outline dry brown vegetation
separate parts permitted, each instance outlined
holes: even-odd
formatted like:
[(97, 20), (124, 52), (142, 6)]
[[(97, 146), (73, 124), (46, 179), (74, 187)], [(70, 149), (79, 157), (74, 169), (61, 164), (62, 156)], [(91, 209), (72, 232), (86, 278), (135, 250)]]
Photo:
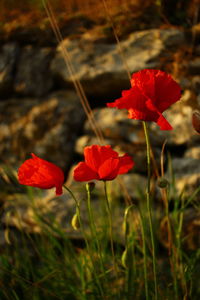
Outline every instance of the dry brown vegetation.
[[(18, 17), (22, 14), (27, 16), (27, 23), (30, 17), (30, 19), (38, 20), (45, 15), (43, 0), (34, 0), (30, 1), (24, 0), (1, 0), (0, 5), (0, 22), (10, 21)], [(79, 13), (82, 13), (87, 15), (94, 19), (105, 16), (103, 1), (93, 0), (56, 0), (58, 1), (49, 0), (49, 2), (56, 13), (66, 17)], [(155, 2), (154, 0), (106, 0), (106, 4), (107, 4), (110, 10), (111, 14), (121, 13), (125, 13), (128, 11), (134, 13), (140, 13), (144, 9)]]
[(44, 7), (44, 2), (48, 2), (51, 6), (57, 18), (58, 23), (61, 25), (65, 20), (77, 15), (84, 15), (88, 17), (92, 20), (98, 23), (101, 23), (107, 20), (108, 16), (105, 10), (105, 2), (108, 8), (110, 16), (120, 17), (123, 16), (130, 22), (131, 18), (136, 18), (140, 17), (144, 18), (151, 28), (151, 23), (155, 23), (155, 17), (156, 19), (156, 24), (161, 25), (157, 22), (158, 18), (163, 24), (168, 25), (172, 24), (177, 25), (190, 26), (199, 21), (199, 12), (200, 0), (133, 0), (57, 0), (0, 0), (0, 30), (4, 30), (5, 22), (7, 25), (6, 29), (12, 30), (16, 28), (28, 26), (36, 26), (43, 27), (48, 26), (47, 17)]
[[(102, 2), (104, 1), (92, 0), (49, 0), (49, 2), (54, 9), (61, 12), (64, 11), (71, 14), (79, 12), (85, 12), (91, 14), (95, 16), (102, 13), (102, 7), (103, 9)], [(3, 17), (3, 13), (9, 14), (10, 10), (17, 10), (21, 11), (26, 12), (33, 10), (43, 10), (43, 3), (48, 0), (29, 0), (31, 1), (23, 0), (1, 0), (0, 2), (1, 14)], [(127, 9), (140, 10), (146, 7), (155, 2), (155, 0), (106, 0), (107, 5), (114, 11), (127, 10)]]

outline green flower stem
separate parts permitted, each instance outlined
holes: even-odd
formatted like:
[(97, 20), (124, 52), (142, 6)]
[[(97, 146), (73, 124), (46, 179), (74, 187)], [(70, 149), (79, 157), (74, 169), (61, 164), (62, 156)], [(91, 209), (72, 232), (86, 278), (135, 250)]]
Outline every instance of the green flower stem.
[[(171, 261), (172, 243), (172, 236), (171, 223), (169, 213), (169, 209), (168, 192), (168, 183), (167, 180), (164, 187), (162, 187), (161, 195), (162, 193), (162, 198), (164, 203), (166, 216), (167, 220), (167, 225), (168, 243), (168, 250), (169, 258)], [(165, 140), (162, 147), (161, 155), (161, 159), (160, 163), (161, 167), (161, 178), (165, 179), (164, 178), (164, 151), (167, 140)], [(171, 265), (171, 262), (170, 263)]]
[(177, 262), (176, 260), (177, 266), (178, 271), (179, 269), (181, 280), (182, 288), (184, 292), (186, 299), (188, 294), (187, 287), (187, 283), (184, 276), (183, 261), (183, 257), (181, 249), (181, 242), (182, 244), (181, 238), (183, 223), (184, 212), (183, 207), (183, 201), (182, 199), (181, 210), (179, 217), (179, 222), (176, 235), (177, 241)]
[(115, 257), (114, 248), (113, 236), (113, 232), (112, 223), (113, 225), (112, 218), (112, 214), (109, 201), (108, 198), (107, 188), (107, 184), (105, 180), (104, 182), (104, 188), (105, 196), (107, 211), (109, 219), (110, 238), (111, 248), (112, 255), (113, 259), (114, 267), (116, 274), (118, 274), (118, 270)]
[(144, 264), (144, 272), (145, 288), (145, 292), (146, 300), (149, 300), (148, 290), (147, 269), (147, 265), (146, 244), (144, 230), (144, 225), (141, 213), (137, 206), (133, 204), (125, 208), (124, 219), (125, 243), (125, 250), (122, 256), (122, 263), (125, 268), (126, 268), (126, 279), (127, 283), (126, 288), (127, 299), (128, 299), (132, 300), (134, 296), (136, 289), (136, 288), (134, 284), (134, 280), (136, 280), (137, 273), (136, 272), (136, 260), (134, 250), (136, 241), (134, 236), (134, 241), (133, 238), (133, 234), (135, 233), (131, 227), (130, 226), (130, 220), (129, 215), (134, 212), (133, 211), (134, 209), (138, 211), (139, 212), (140, 222), (142, 237), (143, 248)]
[(86, 245), (87, 251), (91, 259), (92, 264), (93, 268), (94, 276), (98, 286), (100, 292), (103, 299), (105, 299), (105, 296), (104, 291), (102, 287), (98, 276), (96, 272), (95, 265), (93, 258), (93, 255), (91, 250), (90, 247), (88, 240), (85, 234), (83, 224), (80, 215), (80, 206), (79, 201), (78, 201), (73, 193), (67, 186), (63, 185), (63, 186), (68, 192), (71, 195), (75, 202), (76, 206), (76, 211), (78, 218), (78, 220), (80, 224), (80, 228), (82, 232)]
[(174, 282), (174, 289), (175, 299), (177, 299), (179, 298), (178, 293), (178, 279), (177, 275), (178, 271), (177, 258), (177, 252), (173, 245), (172, 236), (171, 222), (169, 212), (169, 205), (167, 193), (167, 188), (165, 188), (162, 192), (165, 205), (165, 211), (167, 220), (167, 224), (168, 242), (168, 251), (169, 259), (171, 270), (172, 277)]
[(92, 237), (96, 243), (96, 247), (98, 252), (100, 261), (101, 269), (104, 275), (104, 278), (106, 278), (106, 271), (104, 267), (102, 254), (102, 250), (99, 242), (96, 228), (94, 220), (94, 218), (91, 205), (91, 189), (89, 184), (87, 182), (86, 186), (87, 196), (87, 205), (89, 217), (90, 230), (91, 230)]
[(142, 237), (143, 249), (144, 265), (144, 271), (145, 287), (145, 294), (146, 300), (149, 300), (149, 291), (148, 286), (147, 269), (147, 257), (146, 244), (145, 235), (144, 222), (143, 217), (140, 211), (139, 210), (140, 214), (140, 219), (141, 227)]
[(152, 220), (152, 216), (150, 198), (150, 190), (151, 172), (151, 168), (150, 149), (150, 144), (148, 130), (147, 125), (145, 121), (143, 121), (143, 125), (146, 143), (147, 155), (147, 173), (148, 177), (147, 186), (146, 196), (147, 202), (147, 206), (149, 221), (150, 231), (152, 248), (153, 262), (154, 283), (155, 295), (155, 300), (159, 299), (158, 298), (157, 283), (156, 261), (155, 254), (155, 247), (154, 236)]

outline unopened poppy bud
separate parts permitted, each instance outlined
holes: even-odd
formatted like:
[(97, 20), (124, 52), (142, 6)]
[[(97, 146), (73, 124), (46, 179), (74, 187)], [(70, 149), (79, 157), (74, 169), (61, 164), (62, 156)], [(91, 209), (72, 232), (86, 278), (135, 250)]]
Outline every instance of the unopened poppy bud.
[(87, 187), (90, 192), (92, 192), (94, 190), (95, 186), (95, 182), (88, 182), (87, 185), (89, 187)]
[(71, 224), (74, 230), (78, 230), (80, 228), (80, 224), (79, 219), (77, 213), (73, 216), (73, 217), (71, 221)]
[(192, 124), (194, 129), (200, 134), (200, 112), (196, 111), (194, 111), (192, 117)]
[(88, 185), (91, 193), (94, 189), (95, 187), (95, 182), (91, 181), (93, 182), (88, 182)]
[(159, 188), (166, 188), (169, 184), (168, 180), (166, 178), (160, 177), (162, 178), (159, 178), (157, 183)]
[(122, 255), (121, 260), (122, 264), (124, 268), (127, 268), (128, 262), (128, 253), (127, 249), (125, 249)]
[(130, 228), (129, 223), (127, 219), (125, 219), (122, 224), (122, 229), (123, 231), (127, 236), (130, 232)]
[(122, 225), (122, 229), (125, 233), (126, 237), (130, 232), (130, 227), (128, 219), (129, 212), (132, 207), (133, 209), (133, 205), (128, 206), (125, 210), (124, 216), (124, 220)]

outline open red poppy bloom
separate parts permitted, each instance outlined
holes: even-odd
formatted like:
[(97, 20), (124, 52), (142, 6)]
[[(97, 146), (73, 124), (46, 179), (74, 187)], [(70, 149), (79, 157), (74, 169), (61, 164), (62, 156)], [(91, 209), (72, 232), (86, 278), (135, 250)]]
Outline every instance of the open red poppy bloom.
[(75, 167), (74, 172), (74, 178), (76, 181), (80, 181), (101, 180), (105, 181), (112, 180), (117, 177), (117, 175), (126, 173), (133, 167), (134, 163), (131, 157), (127, 153), (120, 158), (116, 151), (112, 150), (111, 146), (107, 145), (105, 146), (93, 145), (91, 146), (87, 146), (84, 150), (84, 154), (85, 162), (81, 162)]
[(122, 91), (122, 97), (116, 100), (112, 103), (107, 103), (107, 107), (116, 107), (119, 109), (127, 109), (129, 113), (128, 118), (146, 121), (153, 121), (157, 123), (161, 130), (170, 130), (173, 128), (171, 126), (162, 114), (168, 107), (180, 99), (181, 95), (181, 90), (179, 84), (174, 81), (170, 75), (162, 71), (158, 70), (148, 69), (144, 69), (132, 75), (131, 84), (131, 88), (128, 90)]
[(20, 167), (18, 171), (18, 177), (19, 183), (24, 185), (41, 188), (42, 189), (49, 189), (55, 187), (56, 189), (56, 195), (61, 195), (62, 193), (62, 187), (64, 180), (64, 175), (62, 170), (58, 167), (52, 163), (49, 162), (38, 157), (34, 154), (32, 152), (32, 158), (25, 161)]

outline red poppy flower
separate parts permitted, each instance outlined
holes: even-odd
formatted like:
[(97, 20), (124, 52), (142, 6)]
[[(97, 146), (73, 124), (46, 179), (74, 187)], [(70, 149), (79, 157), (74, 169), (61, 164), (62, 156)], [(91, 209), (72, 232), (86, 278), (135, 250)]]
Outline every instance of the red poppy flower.
[(32, 152), (32, 158), (25, 161), (20, 167), (18, 171), (18, 177), (19, 183), (24, 185), (41, 188), (44, 189), (49, 189), (55, 187), (56, 187), (56, 195), (61, 195), (62, 193), (62, 187), (64, 180), (64, 175), (62, 170), (58, 167), (52, 163), (49, 162), (38, 157), (34, 154)]
[(162, 71), (158, 70), (149, 69), (145, 69), (132, 75), (131, 84), (131, 88), (128, 90), (122, 91), (122, 97), (116, 100), (112, 103), (107, 103), (107, 107), (116, 107), (120, 109), (127, 109), (129, 113), (128, 117), (132, 119), (142, 120), (147, 121), (152, 121), (156, 122), (159, 126), (161, 130), (170, 130), (173, 128), (171, 126), (162, 114), (168, 107), (180, 99), (181, 95), (181, 90), (179, 85), (174, 81), (170, 75)]
[(126, 173), (133, 167), (134, 163), (131, 157), (127, 153), (120, 158), (117, 152), (111, 149), (111, 146), (107, 145), (107, 146), (92, 145), (92, 146), (85, 147), (84, 152), (85, 162), (80, 162), (74, 170), (74, 180), (79, 181), (102, 180), (106, 181), (108, 180), (112, 180), (117, 177), (117, 175)]

